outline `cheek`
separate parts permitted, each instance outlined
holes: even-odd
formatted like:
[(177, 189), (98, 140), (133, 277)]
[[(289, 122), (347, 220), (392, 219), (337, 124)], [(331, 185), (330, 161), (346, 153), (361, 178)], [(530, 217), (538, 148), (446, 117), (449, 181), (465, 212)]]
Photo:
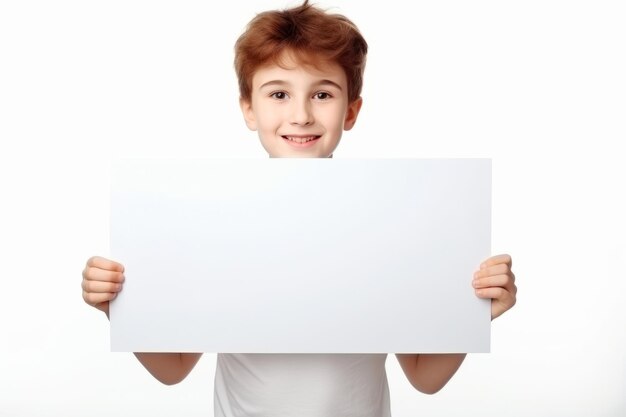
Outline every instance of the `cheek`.
[(335, 108), (333, 113), (328, 115), (326, 119), (326, 123), (328, 130), (332, 129), (333, 131), (337, 131), (341, 132), (343, 129), (345, 114), (341, 108)]
[(343, 121), (341, 109), (339, 106), (325, 106), (320, 108), (315, 117), (317, 121), (324, 125), (328, 129), (335, 129), (340, 126)]
[(260, 127), (266, 129), (272, 129), (276, 127), (280, 122), (280, 115), (278, 111), (268, 111), (266, 110), (258, 113), (258, 122)]

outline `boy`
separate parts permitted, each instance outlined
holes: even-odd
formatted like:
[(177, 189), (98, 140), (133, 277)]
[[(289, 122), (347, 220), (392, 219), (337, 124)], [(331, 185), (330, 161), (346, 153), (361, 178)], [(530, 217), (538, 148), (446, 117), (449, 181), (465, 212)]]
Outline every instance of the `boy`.
[[(239, 81), (241, 109), (247, 126), (258, 133), (262, 145), (271, 157), (332, 157), (344, 131), (354, 126), (362, 104), (360, 94), (367, 50), (367, 44), (355, 26), (345, 17), (326, 13), (308, 4), (308, 0), (298, 7), (281, 11), (265, 12), (254, 18), (236, 44), (235, 66)], [(218, 354), (215, 382), (215, 416), (238, 416), (390, 416), (389, 394), (385, 369), (386, 354), (313, 355), (297, 354)], [(396, 356), (409, 382), (421, 392), (432, 394), (441, 389), (454, 374), (465, 358), (464, 354), (409, 354)], [(492, 298), (492, 319), (512, 307), (517, 296), (509, 255), (488, 258), (474, 275), (473, 285), (479, 298)], [(124, 267), (119, 263), (99, 257), (91, 257), (83, 272), (83, 297), (86, 302), (108, 314), (109, 303), (122, 288)], [(184, 379), (201, 357), (201, 353), (135, 353), (136, 357), (153, 376), (165, 384), (175, 384)]]

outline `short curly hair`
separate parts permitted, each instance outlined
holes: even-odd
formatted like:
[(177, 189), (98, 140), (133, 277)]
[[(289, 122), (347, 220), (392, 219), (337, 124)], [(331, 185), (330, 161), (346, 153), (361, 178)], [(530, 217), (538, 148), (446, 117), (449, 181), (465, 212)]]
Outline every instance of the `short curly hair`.
[(319, 61), (337, 63), (345, 72), (348, 83), (348, 96), (350, 103), (359, 98), (361, 93), (368, 45), (355, 24), (343, 15), (329, 13), (311, 5), (305, 0), (302, 5), (288, 9), (262, 12), (250, 21), (246, 29), (236, 42), (234, 64), (239, 83), (240, 99), (251, 100), (252, 78), (256, 70), (265, 65), (272, 63), (284, 67), (281, 61), (285, 52), (292, 53), (299, 63), (319, 68)]

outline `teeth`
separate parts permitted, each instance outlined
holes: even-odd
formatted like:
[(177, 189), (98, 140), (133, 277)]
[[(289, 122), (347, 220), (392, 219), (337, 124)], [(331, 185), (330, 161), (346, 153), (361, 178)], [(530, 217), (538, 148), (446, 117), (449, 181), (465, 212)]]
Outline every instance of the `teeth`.
[(297, 143), (304, 143), (308, 142), (317, 138), (317, 136), (303, 137), (297, 137), (283, 136), (287, 139), (291, 141), (293, 141)]

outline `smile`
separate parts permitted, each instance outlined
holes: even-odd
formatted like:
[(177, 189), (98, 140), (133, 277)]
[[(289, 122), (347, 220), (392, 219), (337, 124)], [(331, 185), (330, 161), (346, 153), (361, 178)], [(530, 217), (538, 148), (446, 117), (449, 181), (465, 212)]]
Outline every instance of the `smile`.
[(292, 142), (298, 143), (301, 144), (309, 142), (320, 138), (320, 136), (282, 136), (283, 138)]

